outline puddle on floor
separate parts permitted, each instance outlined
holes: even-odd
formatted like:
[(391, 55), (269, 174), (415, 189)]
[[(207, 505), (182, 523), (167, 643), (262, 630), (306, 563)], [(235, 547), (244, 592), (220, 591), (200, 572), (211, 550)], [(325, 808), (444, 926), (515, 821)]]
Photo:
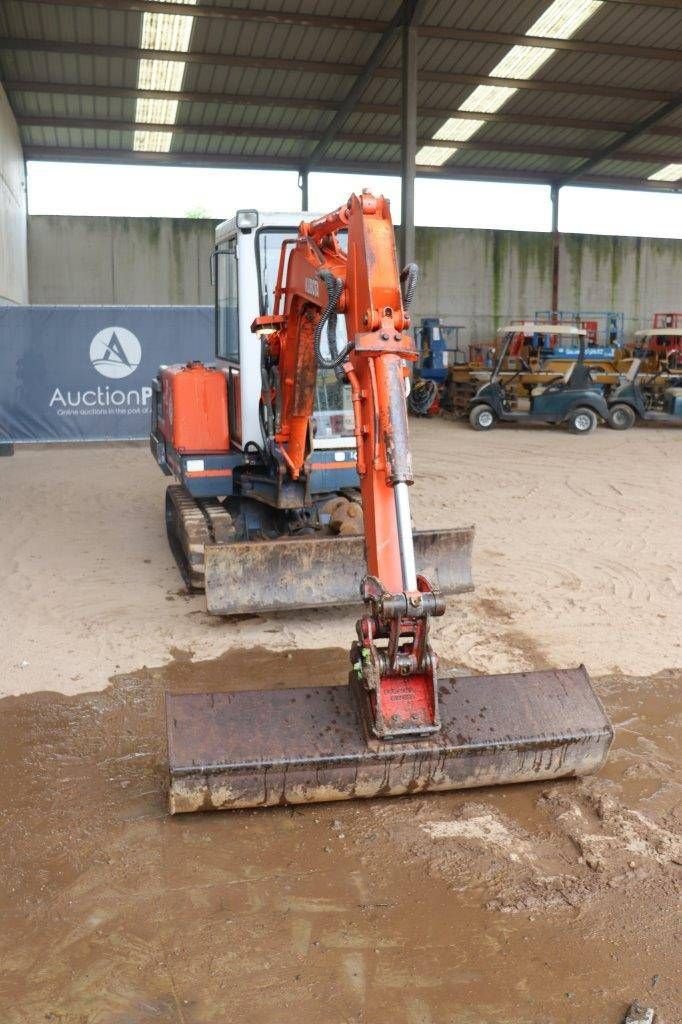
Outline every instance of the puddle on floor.
[(286, 1024), (317, 1020), (379, 1024), (604, 1024), (620, 1022), (634, 998), (658, 1008), (660, 1022), (679, 1022), (680, 974), (674, 930), (680, 855), (679, 677), (667, 672), (651, 679), (607, 678), (597, 684), (618, 732), (607, 768), (595, 779), (373, 801), (171, 817), (166, 814), (163, 690), (176, 692), (340, 683), (347, 677), (347, 653), (340, 648), (280, 653), (257, 648), (199, 664), (179, 650), (170, 665), (117, 677), (106, 691), (69, 698), (47, 692), (0, 701), (0, 918), (0, 1020), (5, 1024), (226, 1024)]

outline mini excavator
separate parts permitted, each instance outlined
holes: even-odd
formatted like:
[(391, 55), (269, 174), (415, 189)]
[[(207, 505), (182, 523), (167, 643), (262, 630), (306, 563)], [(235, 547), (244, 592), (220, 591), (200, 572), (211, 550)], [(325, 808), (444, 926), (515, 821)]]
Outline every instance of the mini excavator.
[[(251, 330), (253, 319), (273, 313), (283, 242), (290, 248), (300, 220), (295, 214), (243, 209), (217, 227), (211, 261), (215, 298), (215, 363), (162, 366), (153, 384), (151, 450), (162, 472), (176, 479), (166, 488), (166, 528), (171, 549), (188, 589), (205, 593), (207, 612), (219, 616), (360, 604), (360, 583), (365, 574), (364, 536), (350, 385), (334, 359), (346, 342), (345, 318), (332, 313), (320, 329), (309, 454), (295, 480), (276, 440), (290, 387), (279, 380), (279, 362), (269, 352), (266, 326), (255, 337)], [(422, 570), (448, 595), (472, 589), (471, 573), (473, 526), (414, 530), (415, 554)], [(348, 243), (346, 228), (335, 235), (341, 250)], [(309, 313), (318, 307), (309, 297)], [(313, 289), (321, 285), (313, 272)]]
[[(272, 312), (255, 318), (251, 331), (262, 338), (262, 411), (269, 459), (278, 488), (305, 488), (313, 445), (312, 424), (317, 370), (325, 361), (350, 388), (366, 567), (360, 586), (363, 609), (351, 649), (349, 685), (199, 694), (166, 695), (171, 813), (266, 806), (400, 794), (581, 775), (597, 770), (606, 758), (613, 732), (584, 668), (488, 676), (441, 676), (430, 639), (429, 622), (446, 611), (442, 590), (417, 566), (408, 491), (413, 480), (406, 407), (408, 368), (417, 355), (410, 332), (408, 307), (418, 272), (413, 264), (399, 274), (388, 200), (364, 192), (330, 214), (300, 224), (297, 235), (282, 244)], [(339, 350), (335, 328), (338, 313), (344, 316), (347, 340)], [(321, 350), (322, 331), (326, 330), (329, 356)], [(309, 566), (311, 585), (315, 586), (316, 563)], [(196, 391), (197, 404), (209, 399)]]

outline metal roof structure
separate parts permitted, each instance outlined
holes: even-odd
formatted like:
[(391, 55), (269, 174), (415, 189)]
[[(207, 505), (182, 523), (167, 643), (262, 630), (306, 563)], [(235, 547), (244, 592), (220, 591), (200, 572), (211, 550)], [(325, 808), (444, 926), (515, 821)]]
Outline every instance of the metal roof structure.
[[(442, 163), (416, 166), (419, 176), (675, 190), (682, 189), (682, 0), (572, 0), (591, 4), (589, 17), (568, 37), (527, 35), (552, 0), (345, 0), (195, 0), (4, 0), (0, 6), (0, 76), (19, 125), (27, 159), (56, 159), (306, 170), (315, 169), (400, 174), (404, 122), (401, 118), (401, 78), (404, 74), (403, 10), (410, 8), (416, 51), (416, 143), (430, 153), (446, 150)], [(490, 75), (511, 53), (543, 55), (542, 67), (525, 77)], [(495, 109), (467, 111), (468, 98), (477, 87), (492, 85), (508, 92)], [(189, 26), (185, 45), (154, 30), (153, 18), (175, 17)], [(651, 179), (664, 168), (680, 166), (678, 180)], [(443, 136), (447, 119), (462, 122), (462, 132)], [(153, 65), (167, 78), (145, 78), (143, 70)]]

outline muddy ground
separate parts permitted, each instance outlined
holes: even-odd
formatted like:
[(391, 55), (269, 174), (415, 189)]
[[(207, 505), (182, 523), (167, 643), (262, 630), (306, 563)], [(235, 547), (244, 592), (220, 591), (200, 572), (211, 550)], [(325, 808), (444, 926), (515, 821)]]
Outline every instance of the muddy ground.
[[(679, 725), (670, 715), (678, 680), (671, 672), (649, 679), (605, 677), (598, 687), (619, 732), (607, 769), (589, 780), (269, 811), (218, 813), (169, 818), (166, 812), (162, 692), (264, 686), (272, 675), (273, 653), (259, 649), (198, 664), (180, 651), (168, 667), (119, 676), (104, 692), (69, 697), (38, 693), (3, 701), (0, 818), (3, 842), (0, 1019), (5, 1024), (51, 1021), (63, 1024), (216, 1024), (231, 1021), (265, 1024), (323, 1020), (379, 1024), (619, 1022), (634, 996), (657, 1008), (662, 1022), (680, 1021), (679, 910), (680, 820)], [(276, 656), (276, 677), (284, 685), (335, 682), (346, 667), (342, 649)]]
[(299, 1024), (310, 1020), (365, 1024), (619, 1024), (634, 998), (657, 1009), (662, 1024), (682, 1022), (682, 973), (679, 966), (681, 837), (680, 708), (682, 533), (674, 522), (682, 491), (682, 431), (645, 431), (578, 439), (546, 431), (503, 431), (484, 437), (449, 423), (415, 424), (415, 459), (426, 467), (413, 491), (418, 526), (477, 522), (476, 593), (456, 599), (434, 635), (446, 668), (498, 671), (586, 662), (617, 731), (607, 768), (591, 779), (387, 800), (168, 818), (162, 692), (341, 682), (345, 677), (353, 614), (323, 611), (222, 622), (207, 617), (200, 598), (183, 596), (160, 525), (163, 481), (145, 451), (132, 447), (24, 451), (0, 464), (4, 588), (0, 731), (0, 1018), (1, 1024), (218, 1024)]

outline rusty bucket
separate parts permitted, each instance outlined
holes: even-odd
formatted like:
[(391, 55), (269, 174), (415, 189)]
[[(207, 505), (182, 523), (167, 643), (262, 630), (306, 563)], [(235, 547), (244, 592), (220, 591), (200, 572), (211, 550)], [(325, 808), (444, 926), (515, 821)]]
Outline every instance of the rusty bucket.
[(457, 789), (586, 775), (598, 770), (605, 761), (614, 733), (583, 665), (574, 669), (485, 676), (452, 676), (438, 680), (442, 728), (437, 734), (411, 741), (390, 742), (367, 739), (349, 685), (166, 696), (171, 813), (216, 809), (252, 808)]

